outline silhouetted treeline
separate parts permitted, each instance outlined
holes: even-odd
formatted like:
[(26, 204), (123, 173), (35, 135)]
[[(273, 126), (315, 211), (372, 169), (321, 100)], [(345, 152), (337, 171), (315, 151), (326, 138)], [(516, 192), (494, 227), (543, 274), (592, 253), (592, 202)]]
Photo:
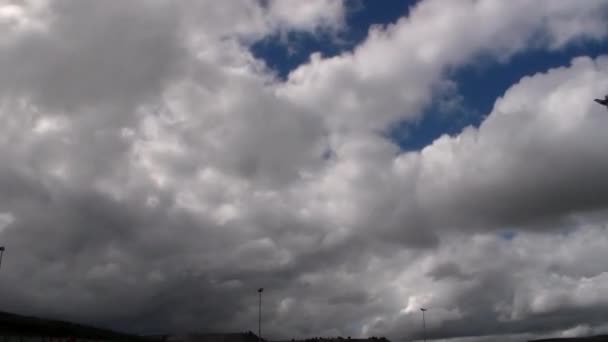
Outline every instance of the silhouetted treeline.
[(107, 341), (112, 340), (142, 342), (148, 342), (143, 337), (114, 331), (82, 324), (58, 320), (45, 319), (36, 317), (26, 316), (5, 312), (0, 312), (0, 334), (3, 336), (26, 336), (52, 338), (74, 339), (101, 340)]
[(291, 342), (391, 342), (385, 337), (375, 337), (375, 336), (368, 338), (359, 338), (343, 337), (340, 336), (336, 337), (316, 337), (304, 339), (292, 339)]
[(608, 335), (602, 335), (600, 336), (585, 337), (573, 338), (555, 338), (541, 339), (530, 341), (528, 342), (608, 342)]

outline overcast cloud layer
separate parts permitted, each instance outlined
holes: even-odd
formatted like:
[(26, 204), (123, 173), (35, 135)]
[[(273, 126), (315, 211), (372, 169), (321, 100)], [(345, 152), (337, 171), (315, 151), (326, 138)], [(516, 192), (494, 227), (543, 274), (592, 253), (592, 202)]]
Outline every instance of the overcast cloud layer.
[[(469, 127), (456, 136), (443, 136), (420, 151), (404, 152), (379, 132), (398, 120), (417, 120), (434, 98), (457, 86), (448, 76), (451, 70), (475, 64), (482, 55), (500, 64), (531, 49), (559, 51), (570, 44), (608, 39), (608, 3), (601, 0), (513, 0), (423, 0), (397, 23), (371, 29), (366, 40), (349, 52), (329, 58), (316, 54), (282, 80), (249, 52), (250, 44), (267, 36), (292, 31), (332, 34), (345, 30), (345, 7), (340, 1), (176, 1), (0, 0), (0, 241), (7, 249), (0, 273), (0, 308), (7, 311), (64, 318), (140, 333), (197, 331), (255, 331), (257, 322), (257, 287), (264, 287), (264, 335), (272, 339), (329, 335), (384, 336), (394, 339), (422, 337), (419, 307), (428, 307), (428, 337), (440, 339), (467, 337), (459, 341), (524, 339), (544, 335), (570, 336), (608, 331), (603, 320), (608, 314), (608, 158), (608, 114), (590, 100), (608, 91), (608, 57), (578, 57), (567, 65), (524, 77), (501, 96), (479, 128)], [(516, 231), (514, 238), (503, 238), (503, 231)]]

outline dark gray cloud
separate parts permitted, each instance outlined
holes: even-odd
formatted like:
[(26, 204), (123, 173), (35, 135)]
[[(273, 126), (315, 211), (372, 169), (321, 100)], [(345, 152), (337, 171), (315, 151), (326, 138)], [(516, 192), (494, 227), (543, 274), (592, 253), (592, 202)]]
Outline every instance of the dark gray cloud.
[(445, 263), (437, 265), (436, 267), (426, 274), (436, 281), (439, 281), (446, 278), (450, 278), (462, 280), (467, 280), (471, 275), (464, 274), (460, 267), (456, 263), (450, 262)]

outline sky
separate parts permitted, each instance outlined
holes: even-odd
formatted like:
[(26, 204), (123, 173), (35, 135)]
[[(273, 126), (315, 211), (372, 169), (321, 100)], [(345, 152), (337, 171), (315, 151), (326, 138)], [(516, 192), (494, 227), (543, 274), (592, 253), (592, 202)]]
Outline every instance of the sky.
[(385, 336), (393, 341), (421, 340), (424, 335), (420, 307), (426, 308), (426, 337), (439, 341), (516, 341), (549, 336), (577, 336), (608, 333), (608, 176), (608, 111), (592, 100), (608, 93), (608, 2), (601, 0), (434, 0), (406, 1), (272, 0), (180, 1), (0, 0), (0, 244), (6, 247), (0, 270), (0, 308), (5, 311), (77, 321), (134, 333), (257, 331), (258, 288), (263, 287), (262, 322), (263, 337), (274, 340), (323, 336)]

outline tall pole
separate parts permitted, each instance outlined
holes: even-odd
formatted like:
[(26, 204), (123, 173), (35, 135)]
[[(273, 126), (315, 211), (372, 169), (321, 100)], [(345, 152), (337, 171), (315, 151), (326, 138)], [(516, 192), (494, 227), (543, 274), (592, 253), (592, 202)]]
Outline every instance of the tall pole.
[(426, 330), (425, 315), (425, 311), (427, 311), (427, 309), (425, 308), (420, 308), (421, 312), (422, 310), (423, 322), (423, 334), (424, 342), (426, 342)]
[(0, 266), (1, 268), (2, 258), (3, 254), (5, 250), (5, 247), (4, 246), (0, 246)]
[(262, 296), (263, 288), (259, 288), (258, 290), (259, 296), (259, 303), (258, 322), (258, 336), (259, 342), (261, 342), (262, 338), (261, 331), (261, 310)]

